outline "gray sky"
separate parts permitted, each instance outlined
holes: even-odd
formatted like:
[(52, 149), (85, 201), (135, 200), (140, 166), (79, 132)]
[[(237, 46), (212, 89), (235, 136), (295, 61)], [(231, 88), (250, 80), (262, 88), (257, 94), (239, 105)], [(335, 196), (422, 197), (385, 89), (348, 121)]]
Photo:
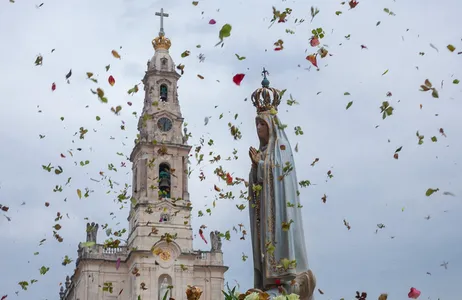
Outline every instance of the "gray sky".
[[(162, 7), (171, 15), (165, 21), (165, 33), (172, 41), (171, 54), (176, 64), (185, 63), (185, 73), (179, 83), (179, 101), (195, 146), (202, 135), (216, 143), (210, 150), (226, 159), (236, 147), (240, 160), (221, 164), (235, 176), (246, 178), (249, 170), (248, 147), (258, 145), (254, 125), (255, 111), (250, 101), (244, 101), (260, 84), (262, 67), (269, 69), (271, 85), (292, 95), (301, 105), (280, 104), (280, 114), (293, 148), (298, 144), (296, 159), (298, 180), (310, 180), (314, 185), (300, 190), (310, 265), (317, 277), (317, 287), (325, 292), (316, 299), (354, 298), (355, 290), (367, 292), (372, 300), (385, 291), (394, 299), (405, 299), (411, 286), (421, 290), (423, 299), (456, 299), (460, 297), (457, 284), (462, 276), (462, 233), (457, 218), (462, 212), (460, 159), (462, 130), (459, 124), (461, 85), (451, 83), (456, 78), (461, 79), (462, 44), (455, 28), (461, 28), (458, 12), (462, 7), (458, 0), (361, 1), (352, 11), (338, 1), (201, 1), (194, 7), (190, 1), (50, 0), (37, 10), (34, 2), (17, 0), (14, 4), (4, 1), (0, 5), (0, 74), (2, 105), (0, 112), (1, 161), (0, 184), (0, 203), (11, 208), (0, 220), (0, 277), (0, 295), (9, 294), (8, 299), (57, 299), (60, 282), (73, 273), (74, 262), (66, 267), (60, 265), (65, 254), (75, 260), (78, 242), (85, 240), (85, 218), (119, 229), (127, 227), (128, 208), (121, 209), (113, 200), (126, 183), (131, 183), (130, 163), (126, 168), (119, 166), (124, 159), (116, 153), (131, 154), (138, 120), (131, 112), (142, 113), (143, 93), (128, 96), (126, 91), (139, 82), (154, 51), (150, 42), (159, 32), (159, 20), (153, 14)], [(240, 212), (235, 206), (244, 202), (240, 199), (218, 201), (211, 216), (197, 217), (197, 211), (211, 207), (214, 197), (213, 184), (219, 184), (213, 175), (214, 165), (203, 166), (206, 181), (198, 181), (199, 169), (192, 158), (193, 173), (189, 185), (194, 208), (194, 232), (204, 223), (210, 229), (231, 230), (232, 239), (224, 242), (225, 263), (231, 267), (225, 276), (232, 286), (237, 279), (243, 291), (249, 288), (253, 276), (251, 261), (242, 262), (242, 252), (251, 257), (249, 235), (244, 242), (231, 229), (239, 223), (248, 224), (248, 210)], [(320, 70), (316, 71), (304, 57), (317, 50), (308, 44), (311, 29), (322, 27), (327, 34), (323, 40), (332, 56), (317, 60)], [(275, 24), (268, 30), (273, 4), (281, 10), (289, 6), (293, 11), (286, 24)], [(65, 241), (59, 244), (51, 235), (57, 211), (64, 215), (60, 232)], [(219, 28), (229, 22), (233, 28), (223, 47), (216, 47)], [(418, 90), (427, 77), (439, 91), (439, 99)], [(110, 194), (106, 181), (94, 182), (101, 170), (119, 184)], [(101, 85), (110, 102), (103, 105), (89, 90)], [(394, 108), (393, 115), (382, 120), (379, 107), (386, 99)], [(239, 125), (243, 138), (236, 142), (229, 133), (228, 122)], [(44, 171), (40, 165), (61, 165), (65, 172), (59, 175)], [(20, 291), (18, 281), (38, 279), (27, 291)], [(94, 191), (88, 198), (79, 200), (75, 190), (87, 188)], [(237, 73), (247, 74), (239, 88), (230, 80)], [(82, 126), (89, 130), (83, 141), (73, 134)], [(284, 39), (284, 50), (276, 52), (272, 44), (279, 39)], [(64, 185), (69, 177), (73, 178), (60, 194), (52, 191), (55, 185)], [(309, 14), (312, 4), (321, 10), (311, 23)], [(96, 85), (86, 78), (86, 72), (93, 72), (101, 84)], [(210, 247), (197, 238), (194, 247), (206, 250)], [(43, 55), (43, 65), (38, 67), (33, 64), (37, 54)], [(431, 198), (424, 195), (427, 188), (440, 188)], [(124, 106), (119, 117), (109, 109), (118, 105)], [(117, 79), (114, 88), (106, 84), (109, 74)], [(40, 266), (51, 267), (47, 275), (39, 275)], [(305, 134), (296, 136), (294, 126), (301, 126)], [(111, 56), (113, 48), (123, 57), (120, 61)], [(416, 131), (424, 136), (424, 143), (419, 146)], [(71, 68), (73, 73), (68, 85), (64, 78)], [(401, 146), (399, 160), (393, 159), (394, 151)], [(108, 171), (108, 163), (113, 163), (119, 172)], [(192, 51), (188, 58), (179, 57), (184, 50)], [(457, 49), (452, 53), (445, 47), (452, 43)], [(207, 57), (201, 64), (197, 57), (201, 52)], [(351, 231), (342, 224), (345, 218), (351, 224)], [(389, 8), (396, 16), (386, 15), (383, 8)], [(81, 160), (91, 160), (89, 165), (80, 167)], [(296, 18), (307, 20), (299, 25), (293, 24)], [(208, 125), (204, 127), (205, 116), (212, 116)], [(379, 222), (387, 226), (375, 233)], [(321, 159), (314, 167), (309, 166), (315, 158)], [(236, 53), (247, 58), (237, 61)], [(449, 261), (447, 270), (439, 265)], [(324, 204), (321, 199), (325, 193), (328, 201)], [(335, 177), (327, 179), (329, 169)], [(119, 129), (124, 120), (126, 131)], [(446, 190), (456, 196), (444, 196)], [(447, 137), (438, 132), (443, 127)], [(218, 23), (209, 25), (211, 17)], [(348, 101), (354, 104), (346, 111)], [(53, 81), (58, 87), (51, 91)]]

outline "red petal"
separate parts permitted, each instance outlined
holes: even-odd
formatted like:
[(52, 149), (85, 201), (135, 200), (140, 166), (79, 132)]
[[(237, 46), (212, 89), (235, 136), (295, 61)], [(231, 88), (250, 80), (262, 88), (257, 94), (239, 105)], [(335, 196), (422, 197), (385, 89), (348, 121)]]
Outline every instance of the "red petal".
[(115, 84), (115, 80), (113, 76), (111, 74), (108, 79), (109, 84), (112, 86)]
[(245, 74), (237, 74), (233, 77), (233, 81), (236, 85), (240, 86), (241, 81), (242, 81), (245, 76)]
[(282, 47), (278, 47), (273, 50), (278, 51), (282, 50)]
[(52, 88), (51, 86), (52, 91), (55, 91), (56, 88), (56, 84), (54, 83), (52, 83)]
[(132, 102), (127, 102), (127, 103), (130, 107), (132, 104)]
[(316, 68), (318, 68), (317, 63), (316, 55), (312, 54), (306, 57), (306, 59), (312, 63)]
[(217, 23), (216, 22), (214, 19), (211, 19), (209, 22), (209, 24), (213, 25)]
[(3, 295), (5, 296), (2, 296), (1, 300), (2, 300), (6, 299), (8, 295)]
[(232, 176), (228, 173), (226, 175), (226, 181), (228, 185), (231, 185), (233, 181), (233, 180)]

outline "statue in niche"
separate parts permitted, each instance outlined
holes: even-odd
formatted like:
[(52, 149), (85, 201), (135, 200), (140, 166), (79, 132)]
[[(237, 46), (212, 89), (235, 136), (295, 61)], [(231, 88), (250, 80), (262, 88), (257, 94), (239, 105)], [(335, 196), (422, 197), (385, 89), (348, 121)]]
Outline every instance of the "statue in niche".
[(99, 225), (93, 222), (90, 224), (91, 223), (87, 223), (87, 233), (86, 242), (94, 242), (96, 243), (97, 236), (97, 232), (99, 227)]
[(211, 247), (211, 251), (214, 252), (221, 252), (222, 243), (219, 231), (211, 231), (210, 233)]
[(159, 300), (163, 300), (166, 294), (167, 294), (166, 300), (167, 299), (171, 298), (169, 297), (170, 291), (169, 286), (168, 279), (165, 277), (162, 282), (159, 289)]
[[(257, 110), (257, 115), (255, 121), (256, 129), (259, 140), (259, 148), (250, 147), (249, 154), (252, 163), (249, 178), (249, 200), (250, 224), (254, 266), (254, 288), (266, 291), (274, 291), (280, 284), (284, 288), (300, 295), (301, 300), (311, 300), (315, 285), (315, 277), (309, 269), (301, 211), (299, 207), (300, 201), (298, 193), (298, 184), (293, 155), (290, 144), (279, 119), (277, 115), (277, 107), (280, 102), (279, 90), (269, 87), (269, 81), (266, 77), (267, 71), (263, 70), (262, 88), (257, 89), (252, 95), (252, 101)], [(287, 206), (287, 201), (291, 201), (291, 206)], [(298, 284), (291, 284), (293, 279)]]

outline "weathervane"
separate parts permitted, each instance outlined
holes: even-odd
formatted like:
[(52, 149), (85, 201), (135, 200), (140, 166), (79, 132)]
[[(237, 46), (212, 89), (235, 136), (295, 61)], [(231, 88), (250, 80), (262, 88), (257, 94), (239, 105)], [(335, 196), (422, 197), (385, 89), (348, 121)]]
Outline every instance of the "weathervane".
[(160, 16), (160, 29), (159, 36), (164, 36), (165, 34), (163, 26), (163, 18), (165, 17), (169, 17), (169, 15), (168, 13), (164, 13), (164, 11), (162, 7), (160, 12), (156, 12), (155, 14), (156, 16)]

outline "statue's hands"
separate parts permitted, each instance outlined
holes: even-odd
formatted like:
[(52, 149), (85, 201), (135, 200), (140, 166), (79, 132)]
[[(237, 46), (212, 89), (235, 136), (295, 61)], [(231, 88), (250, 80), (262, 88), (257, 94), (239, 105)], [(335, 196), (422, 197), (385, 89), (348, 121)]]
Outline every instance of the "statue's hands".
[(257, 165), (258, 163), (261, 159), (261, 155), (254, 147), (250, 147), (249, 150), (249, 155), (251, 160), (254, 165)]

